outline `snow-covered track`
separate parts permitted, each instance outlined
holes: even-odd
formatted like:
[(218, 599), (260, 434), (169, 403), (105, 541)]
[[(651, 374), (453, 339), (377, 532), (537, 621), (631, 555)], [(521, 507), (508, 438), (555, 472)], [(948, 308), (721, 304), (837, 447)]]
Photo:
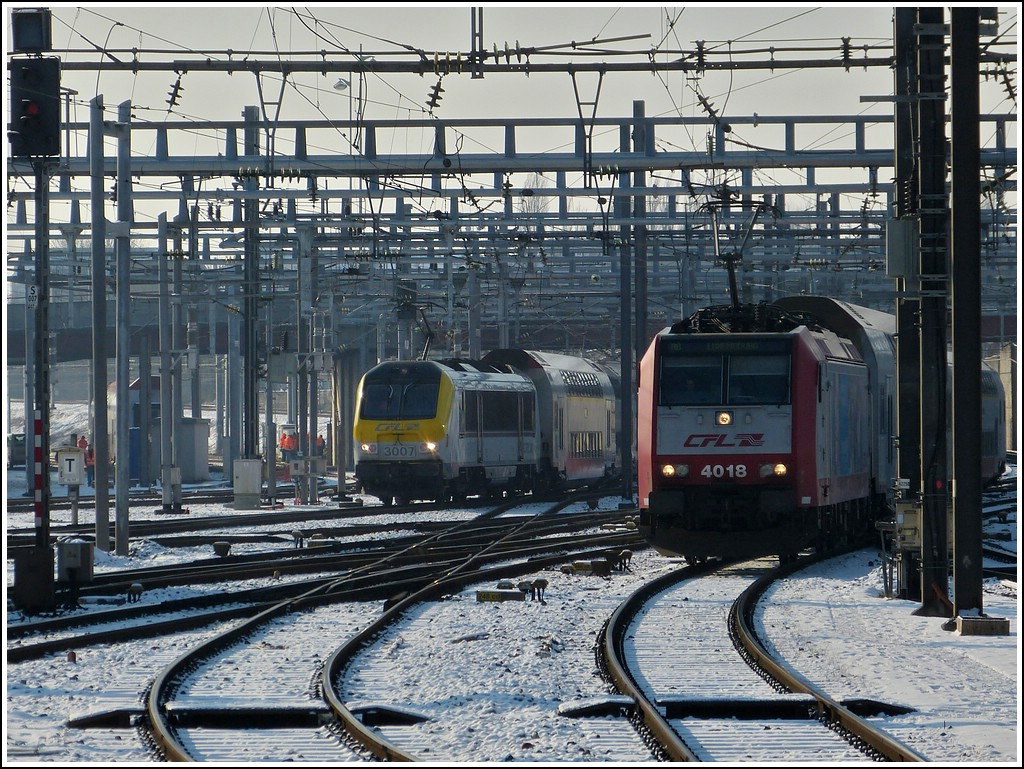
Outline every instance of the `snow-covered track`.
[[(410, 745), (407, 737), (399, 743), (389, 738), (388, 732), (374, 727), (372, 720), (376, 714), (371, 711), (370, 718), (355, 709), (344, 692), (344, 674), (357, 656), (418, 605), (458, 591), (470, 585), (492, 579), (513, 578), (570, 561), (575, 557), (606, 555), (608, 544), (627, 545), (636, 548), (645, 547), (638, 537), (615, 540), (599, 539), (600, 545), (587, 551), (587, 538), (578, 538), (575, 554), (557, 546), (555, 555), (506, 560), (501, 566), (483, 568), (486, 553), (500, 552), (505, 542), (522, 538), (533, 539), (543, 530), (536, 527), (544, 525), (544, 514), (525, 520), (513, 530), (501, 535), (497, 530), (490, 544), (483, 544), (480, 554), (454, 566), (429, 585), (396, 601), (373, 623), (335, 652), (324, 667), (324, 697), (348, 734), (381, 760), (414, 760), (437, 756), (431, 745), (417, 742)], [(388, 714), (393, 717), (403, 715), (392, 711)], [(562, 505), (555, 505), (549, 513)]]
[[(542, 515), (497, 522), (463, 522), (450, 531), (429, 537), (402, 553), (390, 553), (376, 564), (368, 565), (298, 597), (269, 608), (178, 659), (158, 676), (147, 698), (147, 718), (155, 741), (164, 755), (175, 760), (243, 760), (249, 742), (245, 737), (216, 739), (214, 748), (204, 747), (198, 737), (213, 727), (242, 729), (268, 723), (290, 724), (307, 727), (296, 729), (297, 738), (304, 734), (305, 745), (293, 742), (262, 757), (286, 760), (290, 757), (320, 755), (327, 743), (342, 751), (347, 739), (327, 738), (321, 729), (340, 735), (342, 731), (322, 703), (311, 707), (309, 693), (318, 690), (311, 664), (351, 634), (360, 639), (366, 631), (356, 632), (380, 611), (376, 605), (359, 604), (370, 609), (359, 621), (334, 623), (345, 632), (337, 635), (312, 632), (312, 646), (305, 645), (299, 636), (293, 641), (288, 625), (306, 622), (305, 615), (316, 616), (324, 612), (348, 612), (350, 607), (324, 606), (357, 599), (351, 591), (354, 580), (383, 580), (382, 569), (397, 572), (417, 571), (417, 576), (403, 584), (395, 579), (390, 590), (395, 605), (402, 605), (402, 595), (428, 595), (439, 584), (437, 576), (459, 574), (459, 579), (480, 580), (483, 574), (513, 574), (518, 569), (535, 569), (545, 561), (539, 554), (545, 549), (559, 551), (558, 559), (565, 560), (566, 539), (549, 535), (572, 525), (593, 527), (600, 519), (608, 520), (609, 513), (569, 516), (557, 523)], [(248, 657), (255, 646), (270, 654), (297, 655), (305, 689), (294, 680), (263, 681), (257, 672), (267, 665), (266, 658), (258, 655), (250, 666)], [(581, 539), (582, 547), (604, 552), (613, 544), (642, 545), (634, 531)], [(220, 689), (226, 684), (238, 691), (229, 696), (202, 696), (204, 685)], [(404, 554), (429, 564), (427, 568), (402, 564)], [(460, 536), (472, 541), (471, 554), (458, 552)], [(278, 633), (288, 641), (268, 640)], [(331, 703), (330, 686), (323, 696)], [(346, 722), (343, 729), (351, 735), (353, 730)], [(505, 566), (488, 565), (500, 559)], [(343, 707), (354, 722), (359, 720)], [(332, 760), (347, 760), (342, 754)]]
[[(648, 584), (621, 607), (610, 620), (603, 645), (609, 673), (622, 692), (635, 700), (639, 719), (661, 745), (670, 760), (730, 761), (840, 761), (884, 758), (898, 761), (923, 760), (914, 751), (890, 739), (767, 654), (751, 629), (750, 620), (757, 598), (771, 581), (802, 566), (807, 561), (774, 571), (766, 560), (684, 569)], [(878, 703), (850, 703), (868, 713)]]

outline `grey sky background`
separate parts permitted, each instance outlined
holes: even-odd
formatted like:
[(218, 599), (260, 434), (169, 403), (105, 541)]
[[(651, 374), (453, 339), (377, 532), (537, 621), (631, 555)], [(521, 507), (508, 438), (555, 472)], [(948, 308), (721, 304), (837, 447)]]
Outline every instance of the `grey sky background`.
[[(229, 7), (189, 4), (169, 6), (52, 6), (54, 46), (81, 49), (166, 49), (163, 58), (174, 58), (174, 49), (262, 51), (271, 59), (276, 52), (327, 50), (334, 56), (345, 57), (336, 51), (395, 52), (405, 45), (430, 51), (467, 52), (471, 47), (470, 6), (378, 5), (357, 7), (331, 4), (284, 7), (237, 4)], [(864, 6), (855, 8), (707, 6), (678, 7), (597, 5), (591, 6), (484, 5), (484, 39), (488, 49), (521, 46), (563, 46), (570, 52), (571, 43), (639, 35), (648, 37), (605, 45), (614, 50), (693, 49), (699, 39), (720, 50), (733, 46), (838, 45), (844, 36), (861, 45), (884, 42), (892, 36), (891, 6)], [(880, 71), (844, 71), (708, 73), (701, 78), (704, 95), (730, 110), (773, 113), (865, 109), (856, 96), (891, 86), (891, 73)], [(479, 80), (452, 74), (444, 79), (445, 94), (437, 117), (575, 116), (576, 110), (571, 78), (565, 74), (510, 75)], [(701, 109), (680, 75), (643, 75), (609, 74), (603, 81), (598, 115), (629, 114), (634, 98), (649, 102), (648, 114)], [(237, 118), (241, 107), (257, 98), (253, 75), (186, 74), (177, 111), (210, 119)], [(65, 82), (87, 100), (99, 90), (110, 104), (127, 98), (159, 115), (174, 79), (171, 75), (65, 73)], [(408, 117), (423, 113), (433, 77), (388, 75), (366, 79), (366, 118)], [(348, 94), (334, 91), (335, 74), (296, 76), (283, 109), (347, 117)], [(821, 52), (822, 57), (836, 58), (836, 53)], [(100, 59), (98, 51), (83, 58)]]
[[(86, 6), (52, 4), (54, 46), (88, 51), (67, 58), (100, 60), (99, 49), (162, 49), (146, 58), (174, 59), (177, 50), (235, 51), (240, 58), (250, 51), (264, 51), (263, 60), (292, 51), (328, 50), (330, 57), (369, 51), (383, 58), (405, 46), (454, 54), (471, 50), (470, 5), (439, 6), (387, 4), (359, 6), (326, 4), (280, 7), (241, 3), (225, 7), (205, 4)], [(693, 49), (699, 39), (719, 51), (754, 46), (832, 46), (835, 50), (807, 54), (808, 58), (837, 58), (841, 39), (848, 36), (855, 47), (887, 42), (892, 34), (892, 6), (872, 4), (856, 6), (757, 6), (705, 4), (685, 7), (600, 5), (563, 7), (534, 4), (483, 5), (485, 47), (557, 46), (637, 35), (648, 37), (603, 46), (614, 50)], [(885, 93), (892, 88), (892, 72), (882, 69), (708, 72), (688, 84), (682, 74), (609, 74), (603, 79), (598, 116), (630, 114), (635, 98), (646, 101), (648, 115), (703, 113), (690, 85), (696, 85), (723, 114), (854, 114), (867, 110), (889, 111), (888, 104), (862, 104), (859, 96)], [(436, 117), (576, 116), (572, 79), (566, 74), (505, 75), (473, 80), (467, 74), (444, 77), (444, 96)], [(78, 90), (80, 103), (101, 92), (109, 106), (129, 98), (148, 119), (161, 119), (174, 73), (64, 73), (64, 85)], [(244, 105), (258, 103), (254, 76), (188, 72), (183, 76), (181, 98), (174, 112), (206, 119), (236, 119)], [(370, 76), (364, 84), (365, 118), (375, 119), (425, 116), (427, 96), (435, 76)], [(337, 74), (294, 76), (286, 89), (282, 111), (298, 118), (322, 114), (347, 118), (350, 94), (334, 90)], [(1001, 21), (1015, 33), (1016, 8), (1006, 7)], [(581, 91), (588, 85), (586, 76), (580, 75)]]
[[(327, 57), (350, 61), (361, 52), (388, 61), (410, 47), (454, 56), (471, 50), (471, 5), (398, 4), (271, 6), (252, 4), (84, 5), (53, 4), (53, 47), (77, 49), (64, 60), (99, 61), (109, 50), (124, 61), (137, 48), (143, 60), (172, 60), (194, 50), (220, 60), (229, 49), (235, 58), (283, 59), (298, 51), (327, 51)], [(891, 42), (893, 6), (874, 3), (848, 6), (705, 4), (691, 6), (484, 4), (483, 40), (488, 51), (516, 46), (558, 46), (566, 52), (593, 40), (645, 36), (601, 45), (603, 49), (625, 51), (694, 50), (699, 40), (715, 51), (766, 49), (751, 59), (767, 60), (770, 47), (817, 47), (800, 55), (809, 59), (838, 59), (842, 38), (849, 37), (856, 56), (867, 46)], [(595, 73), (580, 74), (577, 79), (581, 101), (597, 100), (597, 117), (631, 116), (635, 100), (643, 101), (647, 116), (703, 117), (702, 97), (725, 119), (748, 116), (892, 114), (892, 102), (861, 99), (892, 93), (893, 75), (889, 68), (780, 69), (701, 73), (609, 73), (600, 81)], [(89, 99), (102, 93), (109, 120), (116, 116), (117, 104), (130, 100), (135, 120), (155, 123), (188, 120), (239, 120), (244, 106), (260, 104), (255, 75), (187, 71), (180, 76), (179, 102), (171, 109), (168, 95), (178, 78), (173, 72), (65, 72), (61, 84), (76, 91), (70, 119), (87, 122)], [(428, 119), (427, 99), (438, 75), (369, 74), (342, 90), (335, 89), (340, 73), (290, 75), (282, 91), (280, 76), (264, 76), (264, 93), (270, 101), (281, 100), (281, 119)], [(443, 99), (432, 115), (439, 119), (554, 117), (576, 120), (579, 114), (571, 76), (565, 73), (507, 74), (473, 80), (467, 72), (443, 76)], [(800, 129), (797, 148), (849, 147), (853, 131), (832, 125)], [(380, 153), (429, 153), (434, 137), (429, 127), (392, 133)], [(550, 152), (571, 150), (571, 134), (531, 130), (517, 136), (520, 151)], [(982, 111), (1017, 112), (1004, 84), (993, 78), (982, 83)], [(171, 152), (204, 154), (221, 150), (215, 133), (194, 132), (171, 147)], [(779, 132), (747, 125), (737, 129), (732, 137), (762, 147), (781, 147)], [(310, 153), (352, 152), (348, 133), (311, 139)], [(674, 150), (704, 150), (707, 138), (704, 129), (672, 137)], [(462, 152), (502, 152), (500, 132), (492, 140), (468, 136)], [(1000, 31), (1016, 44), (1017, 6), (1001, 6)], [(152, 154), (152, 132), (141, 132), (132, 140), (134, 154)], [(595, 147), (617, 148), (616, 130), (595, 137)], [(84, 134), (71, 139), (74, 151), (84, 155)], [(891, 142), (889, 127), (869, 142)], [(4, 32), (9, 52), (10, 21), (8, 4)]]

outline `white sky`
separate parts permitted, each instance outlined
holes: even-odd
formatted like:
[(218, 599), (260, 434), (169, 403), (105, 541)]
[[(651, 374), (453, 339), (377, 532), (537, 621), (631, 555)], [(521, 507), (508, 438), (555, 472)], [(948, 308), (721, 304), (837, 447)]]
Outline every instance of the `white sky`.
[[(164, 49), (169, 51), (146, 59), (169, 60), (180, 50), (263, 51), (262, 59), (272, 59), (274, 51), (344, 50), (374, 52), (380, 60), (410, 59), (391, 55), (405, 45), (437, 52), (468, 52), (471, 47), (470, 6), (386, 4), (359, 6), (320, 4), (273, 8), (257, 4), (214, 5), (80, 6), (53, 4), (53, 46), (80, 49)], [(645, 38), (607, 44), (613, 50), (694, 49), (699, 39), (716, 50), (797, 46), (829, 46), (831, 50), (805, 54), (809, 58), (837, 58), (841, 38), (850, 36), (853, 47), (890, 42), (892, 35), (892, 6), (875, 4), (827, 7), (804, 5), (773, 7), (737, 3), (666, 7), (643, 4), (558, 7), (535, 4), (484, 5), (484, 47), (560, 46), (641, 34)], [(860, 96), (889, 93), (893, 75), (886, 66), (866, 70), (851, 69), (709, 72), (687, 83), (681, 73), (609, 73), (603, 80), (597, 113), (601, 118), (630, 115), (634, 99), (645, 101), (648, 115), (703, 115), (693, 89), (697, 86), (721, 114), (749, 115), (890, 113), (891, 103), (861, 103)], [(475, 81), (467, 74), (444, 77), (444, 95), (435, 117), (578, 117), (572, 81), (568, 74), (492, 75)], [(177, 77), (172, 72), (131, 74), (64, 71), (62, 84), (77, 90), (80, 105), (101, 92), (109, 108), (129, 98), (140, 117), (157, 122), (167, 118), (167, 95)], [(180, 101), (172, 118), (238, 119), (242, 106), (259, 103), (253, 74), (191, 73), (183, 75)], [(428, 93), (435, 75), (369, 75), (364, 86), (367, 119), (424, 118)], [(282, 105), (283, 117), (347, 117), (350, 92), (335, 91), (338, 73), (293, 75)], [(583, 101), (596, 97), (597, 76), (580, 75), (579, 82)], [(1016, 9), (1006, 8), (1000, 18), (1004, 28), (1015, 29)], [(80, 106), (77, 120), (87, 120), (87, 108)], [(97, 51), (83, 56), (91, 62), (101, 58)]]
[[(369, 4), (358, 6), (331, 3), (273, 7), (259, 4), (78, 5), (51, 3), (53, 46), (84, 51), (63, 56), (65, 61), (101, 61), (100, 50), (120, 50), (119, 59), (131, 59), (130, 49), (164, 51), (142, 55), (145, 61), (170, 61), (187, 51), (208, 50), (211, 58), (224, 59), (223, 50), (268, 61), (291, 52), (329, 50), (328, 59), (349, 59), (361, 51), (382, 60), (411, 60), (397, 55), (404, 46), (454, 54), (471, 50), (471, 5)], [(570, 52), (572, 43), (643, 36), (602, 46), (614, 50), (694, 50), (698, 40), (714, 51), (767, 49), (751, 59), (765, 61), (770, 47), (824, 47), (801, 55), (811, 59), (838, 59), (842, 37), (849, 37), (856, 56), (862, 46), (892, 43), (892, 5), (866, 4), (832, 6), (707, 3), (688, 6), (493, 4), (484, 7), (483, 40), (487, 52), (514, 48), (555, 46)], [(793, 70), (786, 68), (705, 72), (698, 77), (681, 73), (579, 73), (577, 82), (583, 115), (605, 118), (632, 116), (634, 101), (643, 101), (646, 116), (706, 117), (702, 97), (725, 121), (732, 117), (892, 115), (892, 103), (867, 99), (892, 93), (894, 75), (888, 67)], [(289, 120), (387, 120), (550, 117), (575, 121), (580, 113), (572, 78), (567, 73), (493, 74), (474, 81), (468, 73), (443, 76), (443, 99), (430, 116), (426, 101), (438, 75), (367, 74), (363, 80), (344, 72), (291, 74), (282, 90), (281, 77), (263, 76), (268, 113)], [(76, 90), (70, 120), (88, 122), (90, 99), (102, 94), (108, 119), (115, 119), (119, 103), (130, 101), (135, 122), (240, 120), (244, 108), (261, 104), (255, 76), (249, 73), (182, 72), (178, 102), (171, 110), (169, 95), (179, 76), (172, 72), (64, 71), (61, 86)], [(799, 127), (796, 136), (797, 149), (852, 149), (853, 133), (845, 123)], [(380, 154), (431, 153), (434, 137), (430, 127), (377, 133)], [(564, 152), (572, 149), (572, 125), (558, 130), (537, 129), (517, 131), (518, 152)], [(179, 131), (171, 133), (171, 156), (215, 154), (224, 150), (223, 132)], [(504, 150), (500, 129), (466, 130), (448, 141), (460, 152), (501, 154)], [(661, 149), (706, 151), (706, 129), (659, 129)], [(308, 136), (310, 154), (349, 153), (352, 132), (338, 129)], [(729, 138), (761, 147), (782, 147), (781, 128), (738, 125)], [(1015, 112), (1016, 108), (998, 79), (982, 82), (982, 112)], [(131, 148), (136, 156), (155, 155), (155, 132), (136, 131)], [(595, 151), (618, 150), (618, 130), (604, 127), (594, 132)], [(839, 175), (866, 182), (866, 170), (822, 169), (816, 180), (824, 184)], [(1016, 6), (1001, 7), (1000, 29), (1016, 43)], [(891, 127), (869, 128), (868, 149), (890, 146)], [(166, 205), (136, 204), (137, 219), (153, 219)], [(277, 154), (290, 154), (292, 131), (278, 132)], [(50, 220), (67, 220), (67, 203), (55, 200)], [(73, 153), (85, 155), (85, 133), (70, 137)], [(27, 192), (28, 179), (12, 183), (14, 191)], [(348, 78), (352, 86), (342, 91), (334, 88), (340, 78)], [(780, 182), (801, 177), (779, 172), (771, 177)], [(10, 46), (9, 11), (4, 25), (5, 45)], [(114, 155), (115, 140), (107, 137), (107, 154)], [(88, 180), (75, 179), (74, 188), (83, 189)], [(567, 60), (539, 57), (536, 61), (563, 62)], [(591, 63), (602, 58), (577, 56)], [(993, 137), (983, 132), (983, 145)]]
[[(95, 47), (283, 51), (346, 48), (350, 51), (394, 52), (403, 44), (427, 50), (465, 52), (471, 49), (470, 6), (438, 6), (378, 4), (358, 7), (329, 4), (274, 8), (246, 3), (224, 7), (194, 4), (136, 7), (71, 6), (53, 5), (53, 45), (91, 50)], [(659, 46), (692, 50), (700, 39), (720, 49), (732, 40), (737, 45), (838, 45), (842, 37), (852, 37), (855, 45), (886, 42), (892, 35), (892, 7), (876, 5), (831, 8), (697, 5), (686, 7), (598, 5), (565, 7), (502, 4), (484, 6), (484, 40), (488, 52), (496, 46), (551, 46), (636, 35), (647, 38), (608, 44), (613, 49), (646, 51)], [(808, 79), (780, 72), (708, 73), (701, 81), (702, 92), (722, 108), (731, 89), (728, 107), (744, 113), (800, 113), (833, 109), (861, 111), (855, 93), (878, 93), (891, 84), (891, 72), (884, 68), (869, 72), (817, 71)], [(436, 116), (522, 116), (540, 114), (577, 116), (570, 77), (564, 74), (514, 75), (473, 80), (467, 75), (446, 77), (444, 100)], [(608, 75), (602, 87), (599, 115), (630, 114), (634, 98), (649, 101), (648, 114), (700, 109), (678, 73), (665, 77)], [(189, 74), (182, 80), (181, 112), (209, 119), (237, 117), (241, 104), (255, 102), (255, 77)], [(150, 89), (146, 75), (120, 77), (104, 72), (97, 88), (96, 73), (65, 73), (65, 84), (77, 89), (85, 102), (99, 90), (111, 105), (124, 98), (160, 111), (174, 79), (173, 72), (157, 75), (161, 85)], [(433, 76), (386, 76), (369, 78), (370, 118), (386, 118), (423, 110)], [(332, 92), (337, 75), (298, 77), (309, 98), (328, 111), (347, 110), (347, 94)], [(815, 88), (812, 99), (802, 83), (834, 83)], [(290, 106), (298, 109), (303, 99), (296, 95)], [(873, 81), (865, 90), (851, 84)]]

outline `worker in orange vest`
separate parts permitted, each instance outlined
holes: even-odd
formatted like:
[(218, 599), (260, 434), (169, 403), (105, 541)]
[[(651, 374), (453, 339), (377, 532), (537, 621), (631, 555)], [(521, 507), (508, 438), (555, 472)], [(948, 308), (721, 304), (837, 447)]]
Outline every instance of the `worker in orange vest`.
[(287, 461), (293, 459), (298, 447), (297, 438), (295, 434), (289, 433), (282, 436), (282, 447), (284, 459)]

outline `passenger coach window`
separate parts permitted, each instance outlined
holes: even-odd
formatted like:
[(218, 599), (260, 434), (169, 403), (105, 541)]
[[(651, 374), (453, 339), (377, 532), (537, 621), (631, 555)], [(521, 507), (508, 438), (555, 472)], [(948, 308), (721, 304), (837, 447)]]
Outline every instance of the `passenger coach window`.
[(662, 359), (660, 387), (660, 404), (665, 406), (684, 405), (718, 404), (722, 402), (722, 356), (705, 356), (695, 355), (678, 358), (667, 356)]
[(789, 379), (790, 361), (789, 356), (748, 355), (732, 355), (729, 360), (728, 397), (727, 403), (734, 405), (749, 404), (780, 404), (789, 402)]
[(524, 431), (529, 432), (533, 432), (535, 428), (534, 421), (534, 399), (532, 394), (520, 394), (520, 407), (522, 411), (522, 426)]
[(464, 397), (464, 430), (468, 433), (476, 433), (479, 428), (479, 423), (478, 419), (479, 411), (479, 393), (475, 391), (466, 391)]

